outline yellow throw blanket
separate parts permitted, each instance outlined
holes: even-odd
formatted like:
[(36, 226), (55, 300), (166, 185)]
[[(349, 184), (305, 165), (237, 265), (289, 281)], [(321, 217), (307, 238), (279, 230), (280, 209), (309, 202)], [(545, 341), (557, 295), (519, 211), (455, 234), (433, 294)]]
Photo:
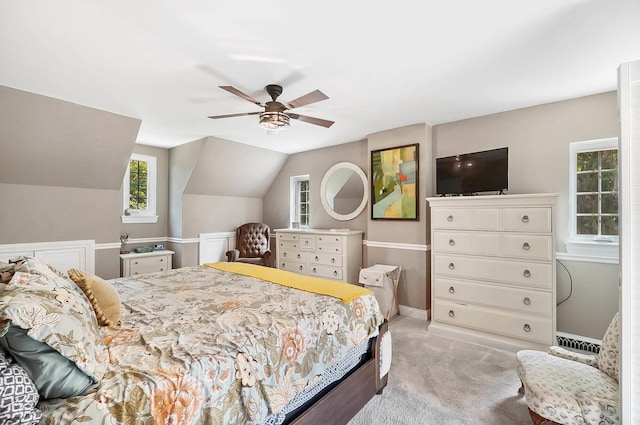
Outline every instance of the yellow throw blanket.
[(342, 282), (301, 275), (296, 273), (286, 271), (268, 267), (236, 262), (220, 262), (216, 263), (204, 263), (205, 266), (217, 269), (223, 271), (231, 272), (260, 279), (285, 286), (318, 294), (331, 296), (340, 299), (346, 304), (358, 297), (373, 293), (373, 291), (360, 286)]

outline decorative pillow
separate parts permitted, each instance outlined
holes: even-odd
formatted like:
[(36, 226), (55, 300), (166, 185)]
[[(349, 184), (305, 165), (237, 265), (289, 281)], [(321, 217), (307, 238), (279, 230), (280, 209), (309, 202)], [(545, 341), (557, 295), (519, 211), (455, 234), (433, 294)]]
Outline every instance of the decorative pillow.
[(0, 294), (5, 289), (8, 283), (12, 278), (15, 271), (15, 265), (0, 262)]
[[(16, 264), (15, 274), (4, 292), (0, 293), (0, 337), (6, 334), (5, 339), (8, 346), (16, 346), (15, 333), (7, 334), (11, 325), (26, 330), (28, 338), (45, 343), (70, 361), (93, 381), (99, 381), (105, 373), (108, 354), (102, 340), (94, 311), (81, 289), (70, 280), (59, 275), (45, 264), (34, 259), (26, 259), (22, 264)], [(40, 376), (32, 376), (32, 380), (37, 383), (41, 382)]]
[(39, 399), (37, 388), (31, 380), (25, 370), (17, 364), (11, 362), (1, 350), (0, 352), (0, 424), (32, 425), (36, 424), (41, 420), (42, 413), (35, 407)]
[(70, 269), (68, 272), (69, 277), (82, 289), (89, 300), (95, 312), (99, 325), (103, 326), (107, 326), (112, 329), (116, 329), (120, 326), (121, 308), (120, 297), (115, 288), (109, 283), (97, 276), (75, 269)]
[(15, 272), (15, 265), (13, 264), (9, 264), (0, 262), (0, 283), (6, 284), (10, 281), (13, 276)]
[(602, 371), (606, 373), (612, 378), (619, 382), (620, 333), (619, 318), (619, 313), (616, 313), (603, 337), (602, 344), (598, 356), (598, 368)]
[(0, 338), (0, 346), (14, 358), (16, 362), (24, 368), (33, 381), (38, 392), (43, 399), (64, 398), (85, 394), (87, 390), (96, 386), (98, 382), (84, 373), (71, 361), (45, 343), (33, 339), (27, 335), (27, 330), (11, 325), (6, 334)]

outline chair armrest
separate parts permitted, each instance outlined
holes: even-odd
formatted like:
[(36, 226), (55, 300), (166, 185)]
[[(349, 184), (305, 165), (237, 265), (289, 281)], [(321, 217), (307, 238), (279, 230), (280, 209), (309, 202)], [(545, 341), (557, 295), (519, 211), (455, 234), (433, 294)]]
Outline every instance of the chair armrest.
[(229, 262), (236, 262), (239, 256), (239, 250), (235, 249), (234, 250), (230, 250), (226, 252), (227, 260)]
[(263, 264), (266, 266), (272, 267), (270, 260), (271, 256), (271, 252), (272, 251), (268, 250), (264, 252), (263, 257)]
[(571, 351), (558, 346), (551, 346), (549, 349), (549, 353), (555, 356), (566, 359), (586, 364), (590, 366), (597, 367), (597, 355), (593, 354), (584, 354)]

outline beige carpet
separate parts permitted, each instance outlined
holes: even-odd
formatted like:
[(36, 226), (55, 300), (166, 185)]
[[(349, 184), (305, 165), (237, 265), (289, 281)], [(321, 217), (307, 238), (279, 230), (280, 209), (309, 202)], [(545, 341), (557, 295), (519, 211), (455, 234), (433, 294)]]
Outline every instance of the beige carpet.
[(390, 323), (393, 345), (393, 354), (389, 382), (382, 395), (377, 395), (350, 421), (348, 425), (427, 424), (453, 424), (528, 425), (532, 423), (523, 397), (517, 393), (520, 383), (515, 370), (515, 353), (433, 335), (426, 332), (427, 322), (405, 317), (396, 316)]

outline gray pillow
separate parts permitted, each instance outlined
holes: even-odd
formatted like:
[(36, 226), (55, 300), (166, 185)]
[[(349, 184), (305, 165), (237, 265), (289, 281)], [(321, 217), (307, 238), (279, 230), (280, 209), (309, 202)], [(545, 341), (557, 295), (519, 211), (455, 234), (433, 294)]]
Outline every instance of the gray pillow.
[(24, 369), (17, 364), (11, 362), (11, 359), (6, 357), (4, 352), (0, 351), (0, 424), (25, 425), (35, 425), (40, 421), (42, 414), (36, 407), (39, 398), (37, 389)]
[(4, 336), (0, 338), (0, 345), (17, 363), (25, 369), (35, 384), (42, 399), (61, 398), (66, 398), (85, 394), (90, 389), (98, 385), (96, 381), (84, 373), (71, 361), (45, 343), (33, 339), (27, 335), (27, 330), (11, 325)]

